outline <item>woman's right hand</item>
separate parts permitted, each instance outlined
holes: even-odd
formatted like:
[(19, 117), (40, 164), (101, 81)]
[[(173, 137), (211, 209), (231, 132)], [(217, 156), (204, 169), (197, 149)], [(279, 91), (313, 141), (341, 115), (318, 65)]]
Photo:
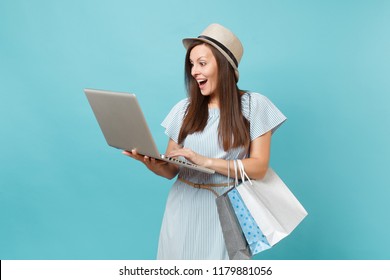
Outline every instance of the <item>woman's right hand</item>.
[(162, 165), (164, 165), (168, 163), (160, 160), (139, 154), (138, 153), (134, 148), (132, 151), (123, 151), (122, 154), (126, 155), (145, 164), (149, 169), (153, 171), (154, 170), (157, 168), (157, 169)]
[(170, 179), (174, 177), (177, 173), (177, 171), (173, 173), (169, 163), (164, 161), (153, 158), (136, 153), (138, 152), (134, 149), (131, 151), (124, 151), (121, 153), (141, 162), (150, 170), (156, 174), (164, 177)]
[(138, 152), (134, 149), (130, 151), (123, 150), (125, 151), (122, 151), (122, 155), (123, 154), (132, 158), (139, 161), (144, 162), (144, 161), (145, 156), (142, 155), (137, 153)]

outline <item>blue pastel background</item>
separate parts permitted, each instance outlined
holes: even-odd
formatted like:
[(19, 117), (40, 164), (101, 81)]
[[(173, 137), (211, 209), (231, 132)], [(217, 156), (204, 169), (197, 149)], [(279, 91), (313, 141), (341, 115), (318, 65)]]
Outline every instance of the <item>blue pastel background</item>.
[(183, 77), (184, 50), (180, 39), (189, 36), (197, 36), (209, 23), (218, 22), (233, 30), (241, 39), (246, 48), (240, 67), (239, 87), (265, 93), (284, 113), (289, 119), (273, 137), (272, 152), (272, 165), (307, 209), (310, 214), (293, 233), (273, 248), (258, 255), (257, 259), (390, 259), (390, 181), (389, 177), (390, 139), (389, 133), (390, 113), (390, 1), (321, 1), (317, 0), (187, 1), (179, 0), (151, 1), (109, 0), (97, 1), (1, 0), (0, 8), (0, 259), (154, 259), (166, 197), (172, 182), (149, 173), (142, 165), (122, 155), (120, 151), (107, 146), (82, 90), (86, 87), (132, 92), (137, 94), (160, 149), (164, 150), (167, 140), (160, 123), (173, 105), (185, 96)]

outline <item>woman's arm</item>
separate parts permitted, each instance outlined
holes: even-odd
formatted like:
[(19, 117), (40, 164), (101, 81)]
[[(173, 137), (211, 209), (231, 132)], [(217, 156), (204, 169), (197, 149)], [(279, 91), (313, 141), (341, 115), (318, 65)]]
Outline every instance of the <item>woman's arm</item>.
[[(170, 179), (174, 178), (177, 174), (180, 168), (176, 165), (160, 160), (139, 154), (138, 154), (136, 150), (130, 151), (123, 151), (122, 153), (143, 163), (144, 163), (147, 168), (156, 174), (165, 178)], [(168, 154), (175, 150), (181, 148), (178, 144), (171, 139), (170, 139), (166, 150), (166, 154)]]
[[(255, 139), (251, 142), (250, 149), (250, 157), (242, 160), (245, 170), (248, 176), (253, 179), (262, 179), (265, 175), (267, 171), (270, 157), (271, 135), (271, 131), (270, 131)], [(213, 158), (208, 158), (198, 154), (189, 149), (180, 147), (174, 150), (167, 156), (177, 157), (175, 156), (182, 156), (194, 163), (214, 170), (219, 173), (228, 176), (228, 164), (226, 160)], [(230, 166), (230, 176), (234, 178), (234, 166), (231, 161)]]

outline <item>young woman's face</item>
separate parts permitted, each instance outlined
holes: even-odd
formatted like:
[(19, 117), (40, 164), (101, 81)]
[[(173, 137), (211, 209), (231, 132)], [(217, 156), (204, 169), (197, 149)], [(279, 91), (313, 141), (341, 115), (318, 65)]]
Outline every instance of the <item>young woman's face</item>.
[(217, 62), (209, 46), (202, 44), (196, 46), (191, 50), (190, 55), (190, 62), (192, 66), (191, 70), (191, 74), (197, 82), (198, 86), (203, 96), (217, 97), (218, 83), (218, 71)]

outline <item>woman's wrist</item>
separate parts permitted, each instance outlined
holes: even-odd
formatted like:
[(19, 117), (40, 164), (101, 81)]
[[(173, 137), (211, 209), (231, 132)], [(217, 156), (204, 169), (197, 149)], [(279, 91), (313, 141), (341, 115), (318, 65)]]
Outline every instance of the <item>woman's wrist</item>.
[(208, 168), (213, 169), (212, 167), (213, 167), (214, 160), (211, 158), (207, 158), (205, 162), (204, 167)]

